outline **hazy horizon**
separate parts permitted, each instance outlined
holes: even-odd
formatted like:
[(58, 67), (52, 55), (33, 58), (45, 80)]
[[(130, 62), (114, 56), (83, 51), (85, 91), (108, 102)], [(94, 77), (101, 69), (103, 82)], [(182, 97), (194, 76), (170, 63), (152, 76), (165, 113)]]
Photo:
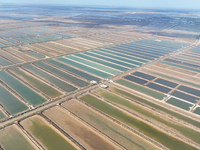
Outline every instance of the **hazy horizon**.
[(150, 8), (177, 9), (200, 9), (200, 1), (192, 0), (175, 0), (177, 1), (171, 0), (162, 0), (164, 1), (156, 0), (142, 0), (138, 1), (134, 0), (126, 0), (122, 1), (118, 0), (108, 0), (110, 1), (103, 0), (99, 1), (85, 0), (81, 0), (83, 1), (77, 0), (71, 1), (65, 0), (49, 1), (45, 0), (41, 1), (37, 0), (31, 1), (33, 0), (28, 1), (22, 0), (7, 0), (6, 3), (2, 0), (0, 0), (0, 4), (6, 4), (33, 5), (59, 5), (57, 6), (63, 5), (67, 6), (67, 5), (86, 6), (94, 6), (113, 7), (119, 7), (146, 8)]

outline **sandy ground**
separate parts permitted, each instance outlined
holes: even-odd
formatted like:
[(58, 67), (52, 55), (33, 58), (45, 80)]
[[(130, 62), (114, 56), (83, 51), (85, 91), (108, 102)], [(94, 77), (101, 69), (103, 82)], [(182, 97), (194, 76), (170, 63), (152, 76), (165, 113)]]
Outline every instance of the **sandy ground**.
[[(122, 126), (113, 121), (96, 111), (75, 100), (70, 100), (70, 101), (63, 103), (62, 106), (63, 106), (71, 112), (73, 113), (82, 119), (89, 123), (97, 129), (101, 131), (101, 132), (105, 134), (112, 139), (123, 146), (128, 149), (139, 149), (142, 147), (146, 149), (159, 149), (156, 147), (151, 143), (150, 143), (143, 138), (138, 135), (138, 134), (128, 130)], [(94, 118), (99, 118), (97, 119), (92, 119)], [(112, 130), (110, 129), (111, 127), (112, 129)]]
[(50, 109), (46, 111), (45, 112), (44, 114), (49, 118), (73, 137), (79, 142), (87, 149), (103, 150), (107, 149), (112, 150), (117, 149), (121, 149), (115, 145), (111, 142), (106, 139), (106, 138), (102, 136), (97, 132), (96, 132), (89, 127), (78, 120), (71, 115), (70, 116), (69, 112), (61, 108), (56, 106), (56, 107)]

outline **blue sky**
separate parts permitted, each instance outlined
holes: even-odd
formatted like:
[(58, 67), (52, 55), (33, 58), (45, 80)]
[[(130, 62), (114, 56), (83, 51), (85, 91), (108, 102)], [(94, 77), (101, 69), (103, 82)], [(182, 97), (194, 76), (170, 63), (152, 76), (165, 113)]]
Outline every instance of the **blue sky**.
[(117, 6), (127, 7), (125, 6), (134, 7), (138, 7), (161, 8), (181, 8), (196, 9), (200, 9), (200, 0), (0, 0), (0, 3), (11, 3), (34, 4), (45, 4), (68, 5), (86, 5), (113, 6)]

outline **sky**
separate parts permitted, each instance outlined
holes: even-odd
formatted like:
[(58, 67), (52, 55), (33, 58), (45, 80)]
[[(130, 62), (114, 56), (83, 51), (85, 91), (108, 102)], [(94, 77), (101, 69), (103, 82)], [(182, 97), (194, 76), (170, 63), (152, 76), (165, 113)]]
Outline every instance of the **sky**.
[(60, 5), (80, 5), (85, 6), (83, 5), (90, 6), (104, 6), (123, 7), (130, 7), (149, 8), (175, 8), (194, 9), (200, 9), (200, 0), (5, 0), (0, 0), (0, 4), (3, 3), (22, 4), (41, 4)]

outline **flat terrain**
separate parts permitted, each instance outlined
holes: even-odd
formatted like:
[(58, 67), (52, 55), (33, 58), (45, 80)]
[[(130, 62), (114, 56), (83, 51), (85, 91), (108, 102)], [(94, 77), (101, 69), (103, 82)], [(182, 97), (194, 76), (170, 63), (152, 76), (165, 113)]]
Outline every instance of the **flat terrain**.
[(62, 6), (40, 6), (0, 5), (0, 114), (0, 149), (7, 150), (14, 149), (25, 150), (40, 149), (57, 150), (70, 149), (109, 150), (114, 149), (145, 150), (169, 149), (173, 150), (182, 149), (200, 149), (200, 71), (199, 12), (191, 10), (165, 10), (151, 9), (113, 8)]
[(101, 131), (106, 135), (124, 147), (128, 149), (134, 148), (137, 149), (159, 149), (154, 146), (135, 134), (121, 127), (121, 126), (95, 111), (77, 101), (73, 100), (61, 104), (64, 107), (72, 113), (76, 115), (83, 120), (84, 120), (91, 125), (100, 131)]
[(71, 149), (77, 149), (71, 145), (66, 139), (64, 136), (59, 133), (60, 132), (56, 130), (50, 125), (48, 125), (48, 122), (44, 120), (44, 119), (39, 116), (34, 116), (30, 118), (21, 122), (21, 125), (37, 139), (45, 148), (53, 150), (53, 149), (57, 149), (61, 150), (66, 148)]
[(99, 134), (95, 133), (92, 129), (82, 123), (69, 114), (70, 113), (66, 111), (61, 108), (57, 107), (55, 107), (53, 108), (48, 110), (43, 113), (60, 127), (76, 139), (86, 148), (89, 149), (97, 149), (101, 150), (110, 149), (110, 150), (115, 149), (120, 149), (118, 146), (118, 148), (111, 143)]
[[(36, 147), (32, 144), (31, 143), (31, 142), (24, 134), (16, 125), (11, 125), (13, 126), (8, 126), (7, 128), (3, 129), (0, 130), (0, 139), (3, 150), (4, 149), (12, 150), (13, 149), (20, 150), (22, 149), (33, 150), (38, 148)], [(10, 144), (11, 143), (13, 144)]]

